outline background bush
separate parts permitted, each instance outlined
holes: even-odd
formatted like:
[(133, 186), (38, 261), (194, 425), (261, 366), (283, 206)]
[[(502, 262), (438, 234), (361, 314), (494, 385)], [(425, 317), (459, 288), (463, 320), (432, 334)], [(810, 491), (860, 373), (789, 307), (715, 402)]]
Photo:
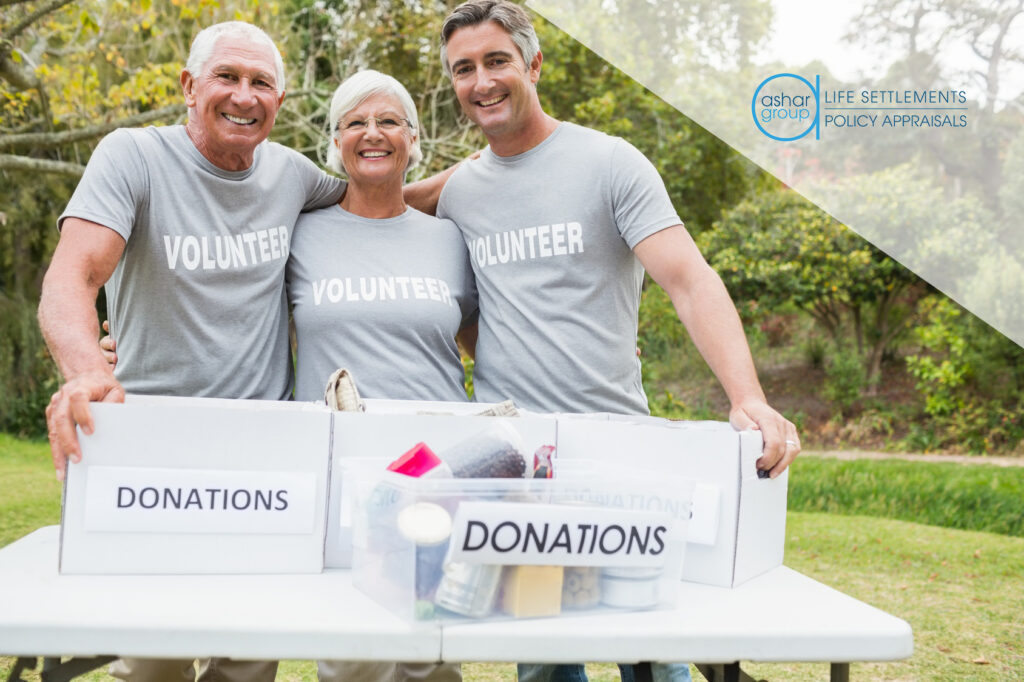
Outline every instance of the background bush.
[(0, 431), (23, 436), (45, 436), (46, 430), (44, 411), (52, 393), (57, 389), (59, 376), (53, 363), (50, 359), (36, 321), (36, 309), (34, 303), (21, 298), (9, 298), (0, 292)]
[(989, 465), (895, 460), (842, 460), (827, 458), (803, 457), (790, 473), (789, 510), (794, 511), (810, 511), (889, 518), (951, 528), (992, 532), (1024, 538), (1024, 467), (1002, 467)]

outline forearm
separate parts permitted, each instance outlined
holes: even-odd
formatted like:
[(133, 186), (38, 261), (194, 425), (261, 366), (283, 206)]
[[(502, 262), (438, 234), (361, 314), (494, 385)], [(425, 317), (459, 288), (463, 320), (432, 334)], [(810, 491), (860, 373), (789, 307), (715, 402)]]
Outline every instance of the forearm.
[(684, 294), (678, 291), (669, 294), (680, 320), (685, 326), (699, 351), (720, 382), (734, 408), (750, 400), (765, 401), (765, 396), (757, 375), (750, 350), (737, 311), (720, 277), (710, 267), (703, 265), (707, 270), (698, 277), (693, 289)]
[(721, 279), (702, 258), (689, 234), (679, 225), (654, 234), (638, 244), (634, 249), (641, 262), (652, 276), (667, 292), (681, 320), (704, 358), (722, 385), (731, 403), (729, 422), (738, 430), (755, 429), (760, 431), (764, 440), (764, 451), (756, 466), (773, 477), (779, 476), (800, 452), (799, 438), (794, 425), (768, 405), (757, 375), (739, 316)]
[(99, 285), (89, 281), (74, 283), (67, 277), (50, 271), (44, 280), (38, 314), (40, 326), (48, 347), (66, 381), (88, 373), (110, 374), (111, 370), (98, 345), (99, 329), (95, 306)]

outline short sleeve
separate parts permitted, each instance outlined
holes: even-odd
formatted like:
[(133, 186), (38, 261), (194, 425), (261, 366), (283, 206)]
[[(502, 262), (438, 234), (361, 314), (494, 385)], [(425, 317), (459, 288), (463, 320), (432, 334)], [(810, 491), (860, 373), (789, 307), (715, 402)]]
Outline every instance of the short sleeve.
[(648, 236), (662, 230), (682, 223), (672, 204), (662, 179), (653, 165), (641, 152), (624, 140), (619, 139), (611, 154), (610, 191), (613, 212), (618, 229), (623, 239), (631, 249)]
[(450, 188), (454, 187), (459, 183), (453, 182), (460, 173), (468, 173), (470, 164), (480, 161), (467, 159), (461, 162), (444, 184), (439, 194), (437, 206), (435, 212), (435, 216), (440, 219), (455, 220), (451, 204), (452, 199), (451, 196), (455, 190)]
[(65, 218), (71, 217), (84, 219), (107, 227), (115, 231), (127, 241), (139, 215), (144, 211), (148, 196), (149, 177), (137, 145), (127, 130), (119, 129), (109, 134), (98, 144), (89, 160), (82, 178), (57, 223), (59, 230)]
[(293, 151), (291, 156), (302, 186), (305, 190), (305, 202), (303, 207), (304, 211), (327, 207), (338, 202), (344, 194), (346, 183), (338, 178), (328, 174), (303, 155)]
[(436, 217), (443, 219), (452, 219), (447, 204), (446, 195), (445, 193), (449, 183), (446, 182), (440, 193), (437, 206), (435, 212)]
[(465, 292), (460, 302), (460, 308), (462, 315), (462, 322), (459, 329), (475, 324), (478, 320), (479, 314), (479, 298), (475, 278), (469, 258), (469, 252), (462, 242), (460, 237), (460, 243), (463, 247), (465, 262), (466, 281)]

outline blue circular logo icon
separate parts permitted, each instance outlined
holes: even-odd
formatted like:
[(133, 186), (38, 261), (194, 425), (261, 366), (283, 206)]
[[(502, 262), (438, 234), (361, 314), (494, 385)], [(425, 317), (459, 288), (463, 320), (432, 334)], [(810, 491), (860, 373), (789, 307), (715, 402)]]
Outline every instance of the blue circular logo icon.
[(820, 84), (820, 76), (816, 76), (814, 84), (800, 75), (789, 73), (780, 73), (767, 78), (759, 84), (752, 99), (751, 110), (754, 123), (763, 134), (775, 140), (784, 142), (798, 140), (814, 131), (816, 140), (820, 138), (820, 104), (819, 100)]

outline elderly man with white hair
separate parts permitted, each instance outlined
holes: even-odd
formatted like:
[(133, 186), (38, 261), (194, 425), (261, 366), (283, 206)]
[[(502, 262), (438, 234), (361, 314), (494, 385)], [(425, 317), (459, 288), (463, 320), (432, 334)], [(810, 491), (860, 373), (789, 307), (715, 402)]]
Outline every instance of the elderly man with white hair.
[[(344, 195), (345, 185), (296, 152), (267, 140), (285, 95), (284, 62), (272, 39), (259, 28), (242, 22), (228, 22), (208, 27), (196, 36), (180, 79), (189, 119), (185, 125), (116, 130), (99, 143), (73, 196), (58, 222), (62, 234), (43, 284), (38, 319), (50, 349), (66, 381), (46, 409), (51, 447), (58, 480), (64, 477), (67, 458), (81, 459), (74, 425), (92, 433), (88, 401), (122, 401), (125, 393), (287, 400), (293, 387), (284, 276), (294, 225), (301, 211), (335, 204)], [(196, 676), (193, 660), (163, 661), (134, 659), (115, 662), (111, 672), (125, 680), (193, 680)], [(277, 662), (244, 662), (216, 659), (200, 662), (200, 680), (274, 680)], [(100, 286), (105, 286), (111, 333), (121, 352), (114, 374), (96, 342), (99, 333), (95, 304)]]
[[(57, 477), (63, 478), (68, 455), (75, 461), (81, 456), (74, 429), (76, 423), (91, 432), (88, 400), (122, 401), (124, 392), (229, 398), (284, 399), (291, 395), (292, 383), (284, 275), (292, 230), (300, 211), (334, 203), (344, 194), (344, 183), (323, 173), (304, 156), (267, 140), (285, 93), (284, 63), (272, 39), (259, 28), (242, 22), (228, 22), (208, 27), (196, 36), (180, 80), (189, 117), (185, 125), (116, 130), (99, 143), (73, 196), (58, 223), (62, 233), (44, 284), (38, 317), (48, 345), (66, 381), (47, 409), (50, 437)], [(193, 660), (121, 659), (110, 670), (121, 679), (174, 681), (195, 679)], [(274, 680), (277, 663), (212, 659), (200, 662), (200, 680)], [(98, 329), (95, 302), (99, 287), (105, 284), (111, 332), (122, 347), (115, 377), (96, 343)]]
[[(298, 153), (267, 140), (285, 93), (284, 63), (274, 43), (260, 28), (241, 22), (228, 22), (208, 27), (196, 36), (180, 80), (189, 117), (185, 125), (115, 130), (97, 145), (82, 179), (58, 223), (62, 234), (43, 284), (38, 320), (66, 382), (48, 407), (50, 439), (58, 478), (63, 478), (66, 456), (75, 461), (82, 456), (73, 430), (76, 423), (91, 433), (88, 400), (119, 401), (126, 393), (285, 400), (293, 390), (284, 277), (292, 230), (300, 211), (335, 203), (344, 193), (344, 184)], [(95, 299), (104, 284), (111, 330), (120, 350), (115, 377), (99, 349)]]

